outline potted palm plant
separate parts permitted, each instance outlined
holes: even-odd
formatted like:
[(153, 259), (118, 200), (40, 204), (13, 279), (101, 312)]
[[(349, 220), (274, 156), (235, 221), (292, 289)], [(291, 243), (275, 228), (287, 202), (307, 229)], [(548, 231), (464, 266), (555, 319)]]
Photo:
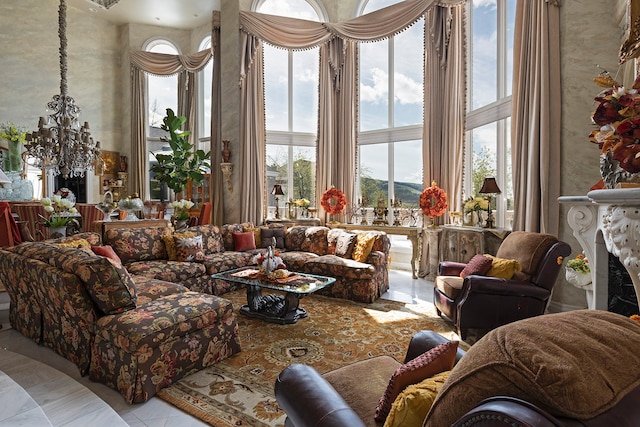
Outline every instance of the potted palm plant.
[(167, 109), (161, 128), (169, 133), (169, 140), (164, 136), (161, 140), (168, 142), (173, 152), (154, 154), (158, 164), (152, 165), (150, 170), (156, 174), (156, 178), (160, 183), (165, 184), (176, 193), (182, 192), (189, 181), (191, 181), (198, 186), (204, 179), (204, 174), (210, 170), (209, 153), (202, 150), (194, 150), (194, 145), (187, 141), (191, 131), (182, 131), (181, 128), (186, 121), (186, 116), (176, 116), (172, 109)]

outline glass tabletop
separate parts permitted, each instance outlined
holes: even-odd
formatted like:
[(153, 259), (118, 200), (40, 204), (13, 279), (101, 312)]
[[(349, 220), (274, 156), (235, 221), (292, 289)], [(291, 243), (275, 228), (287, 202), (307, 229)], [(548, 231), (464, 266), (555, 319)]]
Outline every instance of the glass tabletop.
[(302, 294), (306, 294), (314, 292), (327, 286), (335, 282), (335, 278), (310, 274), (294, 272), (290, 272), (289, 276), (278, 279), (272, 279), (268, 278), (255, 266), (248, 266), (217, 273), (212, 275), (213, 278), (254, 286), (291, 293)]

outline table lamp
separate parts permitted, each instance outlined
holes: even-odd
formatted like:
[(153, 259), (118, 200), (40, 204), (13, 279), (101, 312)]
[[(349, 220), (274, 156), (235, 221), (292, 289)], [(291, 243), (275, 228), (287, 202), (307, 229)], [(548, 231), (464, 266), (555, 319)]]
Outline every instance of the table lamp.
[(278, 196), (284, 195), (284, 193), (280, 184), (275, 184), (271, 192), (271, 194), (276, 196), (275, 199), (275, 219), (280, 219), (279, 208), (279, 198)]
[(501, 191), (497, 184), (495, 177), (488, 177), (484, 179), (482, 187), (478, 193), (484, 194), (488, 194), (488, 211), (486, 223), (485, 228), (493, 228), (494, 219), (493, 214), (491, 207), (492, 203), (491, 194), (501, 194)]

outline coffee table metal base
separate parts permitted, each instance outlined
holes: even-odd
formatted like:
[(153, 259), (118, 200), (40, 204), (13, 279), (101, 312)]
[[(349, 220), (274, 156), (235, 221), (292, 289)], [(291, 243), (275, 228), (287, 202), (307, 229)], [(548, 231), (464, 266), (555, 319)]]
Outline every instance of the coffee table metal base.
[(240, 313), (250, 317), (258, 318), (269, 322), (281, 324), (292, 324), (297, 322), (300, 318), (304, 318), (308, 316), (307, 311), (299, 307), (299, 300), (306, 294), (299, 294), (288, 292), (283, 296), (272, 294), (263, 296), (261, 286), (257, 285), (247, 285), (247, 304), (240, 308)]

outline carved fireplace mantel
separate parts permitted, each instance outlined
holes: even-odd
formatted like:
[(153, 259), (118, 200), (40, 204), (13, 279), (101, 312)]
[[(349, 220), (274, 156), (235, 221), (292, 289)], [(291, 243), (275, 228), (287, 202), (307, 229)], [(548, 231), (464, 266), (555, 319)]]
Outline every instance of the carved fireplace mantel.
[(593, 288), (587, 291), (587, 302), (590, 309), (608, 310), (608, 252), (617, 257), (628, 272), (632, 280), (636, 295), (640, 297), (640, 188), (630, 188), (628, 189), (610, 189), (590, 191), (586, 196), (564, 196), (559, 198), (559, 203), (571, 205), (567, 215), (568, 223), (588, 259), (591, 269)]

